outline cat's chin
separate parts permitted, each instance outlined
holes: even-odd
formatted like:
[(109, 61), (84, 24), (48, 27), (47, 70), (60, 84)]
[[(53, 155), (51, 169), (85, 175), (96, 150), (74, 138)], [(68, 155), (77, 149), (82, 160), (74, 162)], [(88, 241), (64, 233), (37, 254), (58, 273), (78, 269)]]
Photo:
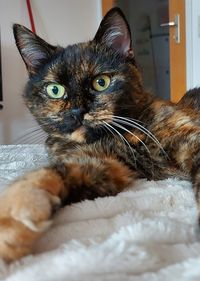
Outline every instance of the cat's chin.
[(70, 139), (79, 143), (83, 143), (86, 142), (86, 128), (84, 126), (80, 126), (80, 127), (75, 130), (75, 131), (71, 133), (70, 138)]
[(85, 126), (81, 126), (78, 128), (69, 135), (71, 140), (80, 143), (90, 143), (96, 141), (102, 137), (102, 132), (101, 128), (97, 126), (93, 127)]

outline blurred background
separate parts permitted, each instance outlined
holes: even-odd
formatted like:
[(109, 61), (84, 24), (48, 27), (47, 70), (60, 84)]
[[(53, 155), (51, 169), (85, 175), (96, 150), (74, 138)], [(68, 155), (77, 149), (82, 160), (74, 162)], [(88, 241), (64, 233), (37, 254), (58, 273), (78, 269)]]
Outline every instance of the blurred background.
[[(138, 63), (142, 71), (145, 88), (150, 91), (165, 99), (169, 99), (175, 102), (179, 100), (186, 90), (200, 85), (200, 73), (199, 69), (200, 63), (200, 0), (194, 0), (78, 0), (30, 0), (36, 33), (51, 44), (64, 46), (93, 38), (103, 15), (113, 6), (117, 6), (121, 8), (129, 21), (132, 33), (134, 52)], [(15, 46), (12, 30), (12, 23), (20, 23), (31, 29), (30, 16), (26, 0), (0, 0), (0, 26), (1, 30), (0, 55), (0, 144), (33, 143), (42, 142), (42, 137), (33, 134), (33, 130), (38, 127), (24, 105), (21, 96), (27, 77), (25, 66)]]

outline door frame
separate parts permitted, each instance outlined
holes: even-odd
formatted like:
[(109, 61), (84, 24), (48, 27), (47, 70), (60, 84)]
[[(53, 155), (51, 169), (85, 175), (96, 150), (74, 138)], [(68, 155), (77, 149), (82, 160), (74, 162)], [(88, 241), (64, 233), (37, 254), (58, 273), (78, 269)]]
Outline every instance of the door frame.
[[(193, 10), (194, 10), (192, 1), (188, 1), (186, 0), (185, 3), (185, 26), (186, 46), (186, 90), (190, 89), (190, 88), (194, 87), (194, 67), (193, 63), (194, 59), (193, 57), (194, 53), (193, 51), (194, 47), (193, 45), (194, 39), (193, 37), (194, 35), (192, 31), (194, 26), (193, 17)], [(112, 8), (115, 4), (115, 0), (102, 0), (102, 15), (104, 16), (108, 10)]]
[[(186, 76), (187, 90), (188, 90), (196, 86), (197, 86), (194, 80), (195, 72), (199, 72), (199, 69), (195, 69), (194, 60), (195, 53), (195, 49), (199, 47), (195, 46), (194, 46), (196, 42), (197, 38), (195, 38), (195, 34), (194, 31), (196, 24), (195, 19), (198, 17), (199, 13), (195, 6), (194, 0), (192, 1), (185, 1), (186, 21), (186, 39), (187, 37), (186, 44)], [(196, 63), (199, 64), (200, 60)], [(198, 61), (200, 57), (199, 55), (198, 59)]]

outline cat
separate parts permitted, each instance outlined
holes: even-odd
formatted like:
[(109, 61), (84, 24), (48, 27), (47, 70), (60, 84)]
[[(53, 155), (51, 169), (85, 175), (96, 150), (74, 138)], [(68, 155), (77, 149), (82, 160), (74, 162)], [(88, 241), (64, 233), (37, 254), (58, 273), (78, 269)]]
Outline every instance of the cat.
[(23, 26), (15, 24), (13, 28), (16, 44), (28, 71), (29, 77), (23, 96), (27, 106), (39, 124), (47, 134), (46, 146), (49, 156), (49, 166), (28, 173), (11, 183), (0, 198), (0, 257), (9, 262), (13, 261), (30, 253), (34, 243), (51, 224), (54, 213), (59, 207), (86, 199), (92, 199), (105, 196), (114, 196), (131, 185), (135, 179), (144, 178), (151, 180), (158, 180), (173, 177), (191, 180), (196, 197), (198, 206), (200, 206), (199, 192), (200, 180), (200, 118), (197, 95), (187, 95), (177, 104), (157, 98), (143, 89), (141, 75), (135, 60), (130, 30), (127, 20), (120, 9), (116, 7), (110, 10), (103, 19), (93, 40), (85, 43), (74, 44), (65, 48), (58, 46), (52, 46)]

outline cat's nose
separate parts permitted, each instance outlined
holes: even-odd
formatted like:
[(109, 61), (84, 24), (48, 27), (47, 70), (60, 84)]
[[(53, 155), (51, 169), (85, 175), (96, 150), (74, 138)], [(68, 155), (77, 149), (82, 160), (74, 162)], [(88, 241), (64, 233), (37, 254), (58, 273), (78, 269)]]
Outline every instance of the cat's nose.
[(79, 121), (81, 121), (82, 120), (85, 113), (87, 112), (85, 108), (75, 108), (71, 110), (71, 113), (74, 118)]

